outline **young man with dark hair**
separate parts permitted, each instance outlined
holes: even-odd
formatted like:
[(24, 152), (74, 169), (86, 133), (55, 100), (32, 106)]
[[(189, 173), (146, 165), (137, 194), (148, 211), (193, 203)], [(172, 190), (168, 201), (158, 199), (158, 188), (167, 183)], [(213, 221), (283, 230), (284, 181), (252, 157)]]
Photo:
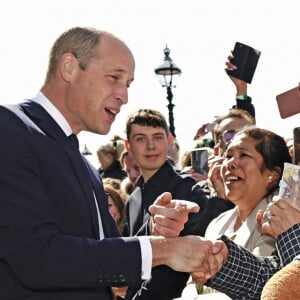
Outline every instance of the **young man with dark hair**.
[[(127, 139), (125, 143), (126, 148), (134, 157), (140, 169), (141, 175), (137, 181), (135, 190), (129, 197), (127, 202), (126, 209), (128, 230), (127, 234), (131, 236), (138, 235), (148, 235), (150, 231), (149, 225), (150, 215), (148, 211), (149, 206), (152, 205), (155, 199), (164, 192), (170, 192), (175, 199), (198, 200), (202, 197), (206, 197), (202, 190), (198, 190), (196, 195), (192, 193), (192, 188), (195, 184), (194, 179), (189, 175), (179, 173), (168, 159), (168, 151), (172, 144), (172, 138), (165, 118), (160, 112), (150, 109), (141, 109), (128, 116), (126, 127)], [(159, 266), (153, 270), (151, 279), (144, 282), (141, 287), (132, 288), (128, 290), (127, 300), (139, 289), (134, 299), (159, 299), (163, 300), (172, 299), (178, 297), (186, 283), (189, 274), (180, 272), (176, 272), (165, 266)], [(194, 234), (199, 234), (200, 228), (196, 215), (191, 214), (181, 235)]]

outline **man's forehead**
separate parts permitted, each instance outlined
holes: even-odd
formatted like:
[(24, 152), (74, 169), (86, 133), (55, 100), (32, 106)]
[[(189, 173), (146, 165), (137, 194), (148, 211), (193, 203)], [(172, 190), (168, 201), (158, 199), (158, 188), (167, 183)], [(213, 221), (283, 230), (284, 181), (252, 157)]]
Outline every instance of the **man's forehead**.
[(149, 135), (165, 133), (165, 129), (161, 127), (156, 127), (144, 125), (134, 124), (132, 124), (131, 130), (132, 134), (136, 135), (138, 134)]
[(135, 61), (132, 53), (128, 47), (121, 41), (114, 37), (108, 36), (103, 36), (99, 45), (97, 51), (99, 55), (98, 57), (102, 62), (107, 64), (107, 68), (109, 68), (113, 71), (123, 73), (131, 73), (132, 79), (133, 81), (133, 74), (135, 67)]
[(219, 124), (218, 129), (218, 131), (221, 131), (231, 129), (235, 129), (239, 127), (241, 127), (249, 124), (250, 123), (246, 120), (242, 118), (229, 118), (224, 120)]

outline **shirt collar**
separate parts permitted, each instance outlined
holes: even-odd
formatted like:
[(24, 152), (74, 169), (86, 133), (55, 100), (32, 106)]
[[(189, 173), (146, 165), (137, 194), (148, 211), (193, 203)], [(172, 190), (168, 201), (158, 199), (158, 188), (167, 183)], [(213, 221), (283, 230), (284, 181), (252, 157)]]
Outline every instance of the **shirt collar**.
[(61, 113), (53, 104), (48, 98), (46, 98), (44, 94), (40, 91), (39, 91), (36, 96), (32, 99), (32, 101), (37, 103), (43, 107), (57, 123), (67, 136), (71, 135), (72, 134), (72, 130), (70, 126), (67, 121)]

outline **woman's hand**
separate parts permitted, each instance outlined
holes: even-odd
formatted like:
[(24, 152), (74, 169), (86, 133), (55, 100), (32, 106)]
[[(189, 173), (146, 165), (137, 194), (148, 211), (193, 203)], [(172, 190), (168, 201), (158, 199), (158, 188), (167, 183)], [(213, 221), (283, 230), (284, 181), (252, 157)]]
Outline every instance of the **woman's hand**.
[(225, 199), (226, 197), (225, 193), (225, 189), (223, 180), (221, 176), (221, 166), (224, 159), (223, 157), (217, 157), (213, 159), (213, 160), (210, 167), (208, 177), (209, 181), (215, 189), (217, 193), (218, 196)]
[(285, 200), (282, 199), (276, 196), (272, 199), (274, 204), (269, 206), (265, 213), (261, 211), (258, 212), (256, 218), (258, 226), (261, 227), (261, 232), (265, 235), (270, 236), (276, 239), (279, 235), (298, 223), (300, 223), (300, 211), (292, 206)]

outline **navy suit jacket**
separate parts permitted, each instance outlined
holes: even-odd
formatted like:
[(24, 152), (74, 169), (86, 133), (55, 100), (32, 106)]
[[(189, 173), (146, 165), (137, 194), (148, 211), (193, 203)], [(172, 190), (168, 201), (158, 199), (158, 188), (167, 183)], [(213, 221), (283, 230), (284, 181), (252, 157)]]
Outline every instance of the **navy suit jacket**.
[[(94, 299), (101, 300), (112, 299), (111, 286), (127, 285), (140, 282), (141, 266), (140, 246), (137, 238), (108, 238), (119, 236), (116, 225), (108, 210), (107, 199), (104, 193), (98, 172), (90, 166), (73, 146), (59, 126), (41, 106), (30, 100), (19, 105), (0, 107), (0, 285), (0, 296), (1, 300), (24, 299), (87, 300)], [(106, 239), (99, 241), (99, 228), (94, 193), (96, 195)]]

